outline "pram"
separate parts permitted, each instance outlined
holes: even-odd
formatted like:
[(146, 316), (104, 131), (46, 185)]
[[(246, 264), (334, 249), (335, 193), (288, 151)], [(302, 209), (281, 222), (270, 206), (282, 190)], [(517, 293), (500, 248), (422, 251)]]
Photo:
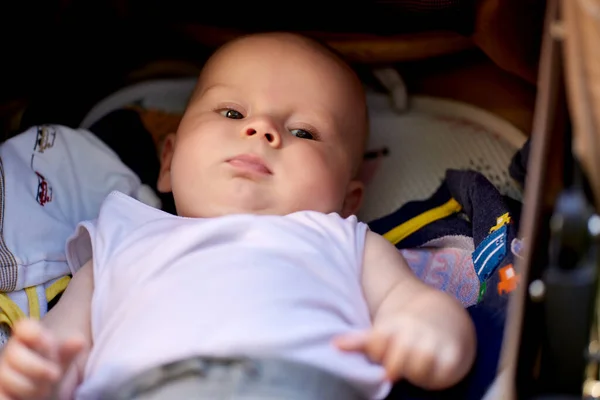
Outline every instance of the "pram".
[[(600, 146), (597, 136), (600, 123), (600, 47), (594, 43), (600, 36), (600, 2), (592, 0), (549, 0), (546, 6), (542, 48), (539, 66), (538, 87), (522, 218), (519, 237), (527, 239), (527, 247), (515, 267), (520, 273), (520, 283), (511, 296), (499, 373), (499, 392), (489, 392), (497, 398), (527, 398), (562, 395), (576, 397), (600, 395), (598, 341), (595, 329), (597, 255), (594, 238), (600, 234), (600, 223), (595, 213), (600, 195), (600, 169), (597, 156)], [(313, 32), (347, 58), (371, 69), (376, 66), (452, 53), (472, 47), (473, 43), (462, 30), (467, 23), (467, 1), (449, 1), (447, 7), (438, 5), (422, 12), (420, 21), (407, 21), (405, 25), (421, 32), (408, 34), (382, 32), (392, 19), (407, 10), (415, 12), (418, 6), (402, 9), (402, 4), (435, 2), (397, 2), (382, 9), (371, 5), (349, 6), (347, 24), (340, 22), (326, 34)], [(210, 48), (237, 34), (257, 28), (243, 19), (221, 20), (207, 10), (197, 25), (180, 24), (174, 30)], [(364, 17), (381, 18), (378, 25), (368, 24), (348, 34), (348, 24), (362, 11)], [(381, 69), (375, 80), (397, 94), (400, 82)], [(439, 27), (444, 25), (431, 19), (452, 20), (446, 27), (460, 33), (423, 33), (429, 25)], [(269, 25), (265, 23), (257, 29), (308, 29), (305, 24)], [(528, 79), (535, 79), (527, 68), (504, 64), (506, 68)], [(133, 2), (123, 9), (133, 15), (143, 15)], [(176, 1), (169, 8), (180, 13), (191, 12)], [(323, 24), (316, 21), (308, 30), (322, 30)], [(309, 8), (298, 11), (300, 21)], [(403, 97), (397, 95), (395, 101), (401, 104)]]

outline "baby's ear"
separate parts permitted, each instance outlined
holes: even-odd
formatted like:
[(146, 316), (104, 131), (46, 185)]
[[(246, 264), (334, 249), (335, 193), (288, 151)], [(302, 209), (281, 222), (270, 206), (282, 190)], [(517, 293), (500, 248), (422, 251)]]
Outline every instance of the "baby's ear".
[(360, 180), (354, 180), (349, 183), (345, 200), (344, 201), (341, 217), (346, 218), (357, 213), (360, 208), (362, 204), (364, 193), (364, 185)]
[(167, 135), (162, 146), (160, 158), (160, 170), (158, 179), (157, 184), (157, 190), (162, 193), (168, 193), (172, 191), (170, 171), (171, 169), (171, 164), (174, 150), (176, 135), (172, 133)]

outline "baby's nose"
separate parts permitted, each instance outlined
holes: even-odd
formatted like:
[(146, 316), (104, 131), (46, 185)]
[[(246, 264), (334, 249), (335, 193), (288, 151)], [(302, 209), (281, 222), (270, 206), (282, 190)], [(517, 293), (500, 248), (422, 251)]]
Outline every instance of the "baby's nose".
[(269, 121), (263, 120), (255, 121), (250, 125), (246, 127), (244, 131), (244, 135), (249, 138), (251, 137), (264, 138), (271, 146), (276, 147), (280, 146), (281, 142), (281, 136), (278, 130), (274, 124)]
[[(262, 134), (269, 143), (272, 143), (275, 139), (275, 134), (267, 132), (262, 133)], [(248, 128), (246, 132), (246, 135), (249, 136), (253, 136), (257, 134), (258, 132), (256, 129), (252, 128)]]

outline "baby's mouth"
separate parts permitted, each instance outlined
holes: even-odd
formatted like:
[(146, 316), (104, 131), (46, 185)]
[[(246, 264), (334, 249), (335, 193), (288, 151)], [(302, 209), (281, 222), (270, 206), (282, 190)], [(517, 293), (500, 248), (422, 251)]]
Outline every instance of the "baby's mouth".
[(251, 154), (242, 154), (227, 160), (228, 164), (236, 168), (262, 175), (272, 175), (272, 171), (268, 167), (264, 161), (259, 156)]

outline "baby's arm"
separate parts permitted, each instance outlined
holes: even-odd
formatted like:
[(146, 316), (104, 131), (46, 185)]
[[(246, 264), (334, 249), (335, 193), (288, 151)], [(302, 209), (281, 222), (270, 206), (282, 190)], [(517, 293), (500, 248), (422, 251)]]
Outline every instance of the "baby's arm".
[(404, 378), (416, 385), (428, 389), (435, 390), (448, 387), (456, 383), (466, 375), (474, 361), (476, 342), (473, 325), (467, 313), (458, 301), (442, 292), (429, 287), (415, 276), (398, 250), (384, 238), (372, 232), (367, 232), (363, 268), (363, 288), (373, 321), (373, 329), (368, 332), (338, 338), (336, 342), (341, 349), (351, 351), (363, 351), (374, 361), (382, 364), (386, 369), (389, 378), (393, 380)]
[(93, 291), (93, 270), (91, 260), (76, 273), (59, 301), (40, 322), (29, 320), (21, 321), (14, 326), (13, 335), (0, 354), (0, 399), (23, 399), (70, 398), (79, 382), (88, 352), (92, 344), (90, 318), (91, 299)]

